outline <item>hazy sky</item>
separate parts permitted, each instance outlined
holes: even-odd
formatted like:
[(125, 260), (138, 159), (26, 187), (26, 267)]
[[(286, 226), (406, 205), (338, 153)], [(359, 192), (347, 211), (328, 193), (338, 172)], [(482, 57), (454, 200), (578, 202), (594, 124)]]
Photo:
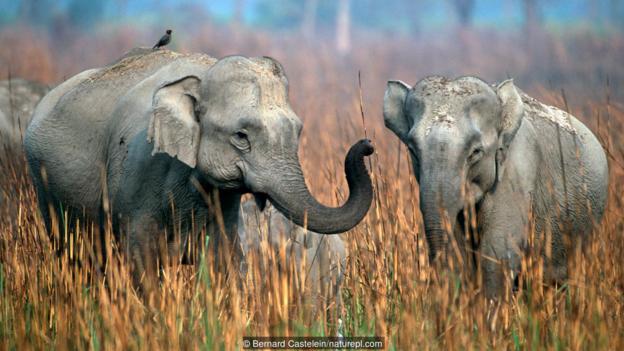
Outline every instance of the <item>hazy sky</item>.
[[(119, 4), (124, 4), (126, 17), (144, 18), (149, 17), (163, 17), (173, 9), (180, 6), (201, 6), (217, 20), (227, 21), (232, 17), (235, 0), (177, 0), (112, 0), (106, 2), (102, 10), (105, 20), (114, 20), (119, 18)], [(547, 24), (566, 25), (583, 23), (587, 24), (600, 25), (596, 18), (608, 18), (610, 10), (609, 4), (614, 0), (538, 0), (541, 4), (542, 17)], [(474, 16), (474, 24), (478, 26), (514, 27), (522, 24), (522, 0), (476, 0)], [(439, 0), (422, 0), (422, 12), (420, 16), (421, 25), (424, 29), (447, 25), (450, 22), (455, 20), (453, 11), (449, 8), (449, 1)], [(23, 0), (0, 0), (0, 20), (9, 25), (16, 18)], [(249, 25), (253, 25), (259, 21), (258, 3), (265, 0), (245, 0), (244, 20)], [(35, 3), (47, 3), (50, 11), (61, 13), (66, 10), (72, 0), (29, 0)], [(351, 0), (353, 7), (359, 6), (363, 3), (358, 0)]]

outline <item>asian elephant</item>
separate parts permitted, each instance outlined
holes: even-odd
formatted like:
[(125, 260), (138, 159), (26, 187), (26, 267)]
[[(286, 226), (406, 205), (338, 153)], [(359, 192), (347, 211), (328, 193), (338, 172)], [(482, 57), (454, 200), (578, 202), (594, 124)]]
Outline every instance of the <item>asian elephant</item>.
[[(325, 301), (327, 305), (334, 304), (341, 307), (340, 287), (343, 280), (347, 254), (345, 243), (339, 235), (328, 236), (313, 232), (296, 225), (272, 206), (268, 205), (262, 212), (255, 202), (249, 200), (242, 203), (239, 220), (238, 231), (244, 254), (249, 255), (254, 254), (260, 256), (260, 262), (266, 262), (271, 263), (270, 257), (276, 258), (279, 265), (280, 250), (283, 250), (285, 263), (293, 266), (301, 272), (305, 271), (304, 294), (314, 307), (318, 308)], [(268, 267), (259, 267), (261, 276), (268, 280), (277, 267), (272, 265)]]
[[(49, 91), (48, 87), (40, 83), (19, 78), (11, 78), (9, 79), (0, 81), (0, 154), (5, 157), (5, 152), (21, 152), (22, 146), (22, 136), (29, 122), (34, 109), (39, 100)], [(15, 188), (7, 182), (2, 182), (0, 185), (0, 209), (9, 208), (8, 214), (3, 214), (8, 218), (16, 218), (16, 208), (10, 205), (10, 198), (17, 196)], [(0, 166), (0, 176), (6, 176), (1, 172), (3, 171)]]
[[(369, 140), (361, 140), (352, 146), (344, 162), (350, 196), (342, 207), (332, 208), (320, 204), (310, 193), (305, 183), (298, 157), (298, 145), (302, 123), (289, 104), (288, 81), (280, 64), (269, 57), (251, 58), (232, 56), (217, 60), (203, 54), (183, 54), (170, 51), (139, 48), (132, 51), (111, 65), (82, 72), (52, 90), (39, 104), (25, 136), (25, 147), (38, 195), (40, 207), (49, 229), (51, 224), (48, 202), (79, 217), (101, 222), (104, 213), (111, 214), (114, 232), (126, 234), (128, 250), (140, 275), (155, 260), (159, 235), (167, 232), (169, 251), (180, 250), (190, 237), (206, 227), (209, 235), (225, 232), (231, 242), (235, 242), (241, 194), (252, 193), (261, 206), (268, 200), (288, 218), (317, 232), (327, 234), (344, 232), (358, 224), (366, 214), (371, 203), (373, 189), (363, 158), (374, 151)], [(171, 233), (179, 233), (179, 245), (172, 244)]]
[[(458, 249), (465, 263), (480, 261), (484, 286), (487, 296), (498, 296), (502, 291), (505, 276), (517, 277), (531, 231), (542, 245), (545, 267), (545, 280), (559, 281), (567, 277), (567, 243), (579, 243), (601, 219), (606, 205), (608, 182), (608, 167), (605, 153), (598, 140), (586, 126), (564, 111), (541, 103), (520, 91), (510, 79), (492, 87), (476, 77), (462, 77), (455, 80), (434, 76), (420, 80), (413, 88), (400, 81), (388, 81), (383, 107), (385, 125), (408, 146), (415, 176), (419, 184), (420, 208), (423, 218), (430, 261), (437, 261), (440, 256), (448, 257)], [(505, 275), (502, 267), (508, 267), (512, 275)]]
[(39, 83), (19, 78), (11, 78), (13, 79), (0, 81), (0, 144), (9, 145), (13, 147), (21, 147), (22, 141), (22, 134), (25, 131), (35, 107), (40, 100), (49, 90), (47, 86)]

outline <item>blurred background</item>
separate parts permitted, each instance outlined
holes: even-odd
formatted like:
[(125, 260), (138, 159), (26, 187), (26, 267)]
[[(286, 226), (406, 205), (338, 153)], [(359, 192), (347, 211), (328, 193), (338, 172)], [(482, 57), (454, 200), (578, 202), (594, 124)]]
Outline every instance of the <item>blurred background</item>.
[[(134, 46), (152, 46), (168, 27), (174, 30), (170, 49), (181, 51), (201, 51), (217, 57), (233, 54), (274, 56), (284, 64), (295, 90), (305, 89), (306, 83), (300, 80), (302, 70), (315, 75), (325, 89), (332, 84), (354, 90), (358, 70), (362, 71), (365, 93), (379, 94), (385, 85), (383, 79), (401, 79), (411, 84), (428, 74), (460, 75), (474, 74), (494, 82), (513, 76), (519, 86), (529, 89), (539, 86), (595, 97), (604, 95), (604, 89), (587, 89), (588, 85), (605, 88), (608, 81), (614, 95), (619, 98), (624, 75), (624, 1), (617, 0), (282, 0), (37, 0), (0, 0), (0, 79), (10, 75), (54, 84), (84, 69), (107, 64)], [(326, 82), (337, 78), (347, 79), (343, 82)]]
[(608, 119), (611, 110), (624, 108), (624, 0), (209, 0), (0, 0), (0, 78), (21, 77), (53, 86), (83, 70), (111, 63), (133, 47), (141, 46), (152, 47), (168, 28), (173, 30), (173, 40), (166, 48), (182, 52), (203, 52), (215, 57), (237, 54), (274, 57), (282, 63), (289, 78), (291, 104), (306, 126), (301, 140), (303, 156), (322, 159), (329, 156), (324, 148), (314, 147), (319, 144), (337, 151), (332, 157), (338, 167), (327, 165), (327, 173), (337, 169), (339, 182), (342, 156), (352, 141), (363, 136), (365, 127), (375, 140), (378, 150), (386, 149), (392, 154), (396, 153), (398, 140), (384, 128), (381, 107), (387, 79), (400, 79), (412, 85), (425, 76), (434, 74), (448, 76), (475, 75), (492, 83), (513, 77), (517, 86), (542, 101), (570, 111), (594, 130), (599, 129), (601, 118), (619, 126), (622, 121)]
[[(290, 82), (290, 98), (293, 109), (304, 123), (299, 150), (304, 174), (314, 196), (327, 205), (342, 204), (348, 191), (343, 171), (344, 154), (351, 144), (365, 135), (373, 140), (377, 152), (368, 160), (375, 186), (376, 198), (367, 218), (357, 228), (343, 235), (350, 256), (342, 294), (350, 316), (345, 321), (346, 335), (385, 335), (396, 349), (486, 349), (561, 348), (622, 350), (624, 322), (623, 277), (624, 173), (624, 0), (109, 0), (0, 0), (0, 79), (20, 77), (53, 86), (83, 70), (109, 64), (135, 46), (152, 47), (168, 28), (173, 30), (173, 41), (165, 48), (182, 52), (203, 52), (218, 58), (228, 55), (271, 56), (282, 62)], [(438, 285), (425, 283), (436, 274), (428, 269), (417, 192), (406, 147), (383, 125), (382, 102), (387, 80), (400, 79), (411, 85), (432, 74), (448, 76), (474, 75), (493, 83), (514, 77), (516, 86), (545, 103), (570, 111), (596, 133), (608, 155), (611, 179), (609, 203), (598, 237), (587, 257), (570, 263), (570, 289), (544, 290), (540, 260), (532, 262), (528, 293), (491, 314), (491, 306), (475, 300), (478, 291), (442, 277)], [(22, 154), (2, 153), (0, 144), (0, 195), (6, 194), (8, 206), (0, 206), (0, 350), (4, 340), (15, 349), (49, 348), (56, 349), (115, 349), (191, 349), (202, 348), (230, 349), (245, 335), (301, 335), (300, 325), (326, 326), (324, 317), (298, 314), (299, 297), (294, 280), (265, 279), (262, 275), (254, 276), (273, 284), (259, 295), (252, 289), (238, 295), (216, 284), (208, 290), (189, 288), (195, 276), (163, 280), (163, 297), (148, 308), (127, 292), (131, 281), (122, 263), (111, 277), (125, 277), (84, 288), (86, 269), (67, 270), (43, 238), (33, 191)]]

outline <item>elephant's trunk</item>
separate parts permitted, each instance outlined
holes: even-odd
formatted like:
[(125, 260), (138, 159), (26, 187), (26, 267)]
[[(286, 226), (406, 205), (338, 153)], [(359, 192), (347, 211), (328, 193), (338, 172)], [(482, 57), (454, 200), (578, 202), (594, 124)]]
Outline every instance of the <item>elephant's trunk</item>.
[(374, 149), (369, 140), (361, 140), (351, 147), (345, 159), (345, 171), (350, 193), (349, 198), (343, 206), (336, 208), (327, 207), (319, 203), (310, 193), (305, 183), (300, 164), (297, 160), (283, 164), (276, 172), (277, 178), (267, 192), (268, 197), (273, 205), (298, 225), (304, 226), (313, 231), (325, 234), (332, 234), (344, 232), (356, 226), (367, 213), (372, 201), (373, 192), (371, 180), (364, 163), (364, 157), (372, 154)]
[(445, 176), (440, 173), (433, 179), (426, 178), (421, 180), (420, 193), (420, 207), (423, 218), (426, 238), (429, 248), (429, 257), (430, 261), (435, 260), (437, 256), (444, 253), (451, 239), (457, 216), (463, 207), (458, 191), (453, 191), (455, 187), (449, 185), (453, 183), (443, 181)]

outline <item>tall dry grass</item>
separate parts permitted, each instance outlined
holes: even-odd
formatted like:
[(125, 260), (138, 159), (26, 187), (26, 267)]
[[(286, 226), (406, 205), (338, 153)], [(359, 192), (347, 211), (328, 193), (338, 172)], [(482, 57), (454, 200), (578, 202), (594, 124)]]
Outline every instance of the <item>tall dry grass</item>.
[[(259, 265), (287, 265), (284, 252), (252, 258), (244, 285), (231, 274), (215, 273), (211, 250), (200, 251), (197, 266), (168, 265), (162, 273), (160, 287), (146, 296), (134, 292), (127, 258), (114, 245), (108, 252), (106, 273), (93, 268), (92, 230), (85, 229), (71, 235), (75, 248), (57, 257), (42, 224), (22, 153), (5, 149), (0, 156), (0, 272), (0, 348), (5, 349), (187, 349), (240, 348), (243, 335), (334, 335), (338, 329), (343, 335), (382, 335), (391, 349), (595, 349), (616, 350), (624, 348), (624, 238), (624, 145), (619, 137), (624, 131), (624, 108), (621, 91), (624, 38), (570, 35), (561, 38), (547, 35), (530, 46), (514, 35), (472, 32), (456, 38), (452, 33), (438, 34), (430, 38), (371, 38), (365, 33), (357, 34), (351, 56), (337, 57), (328, 42), (303, 43), (296, 37), (275, 38), (263, 33), (234, 32), (206, 25), (189, 34), (190, 39), (177, 45), (180, 50), (204, 51), (216, 56), (240, 52), (251, 55), (271, 55), (283, 62), (291, 83), (291, 99), (305, 126), (300, 145), (301, 160), (312, 192), (325, 203), (335, 205), (346, 199), (346, 186), (342, 172), (343, 156), (351, 143), (367, 134), (377, 148), (370, 162), (376, 194), (369, 214), (361, 224), (342, 236), (351, 252), (342, 289), (343, 307), (330, 303), (319, 311), (309, 306), (301, 290), (307, 272), (299, 267), (268, 273), (253, 268)], [(585, 122), (600, 138), (608, 152), (610, 164), (609, 204), (603, 220), (584, 250), (570, 251), (569, 281), (562, 287), (544, 286), (540, 255), (527, 255), (518, 292), (491, 304), (483, 297), (479, 285), (465, 275), (439, 274), (428, 266), (417, 191), (405, 148), (382, 124), (381, 103), (386, 79), (401, 79), (411, 83), (429, 73), (475, 74), (494, 81), (516, 76), (518, 85), (544, 101), (563, 108), (562, 87), (572, 113)], [(18, 72), (53, 83), (81, 69), (109, 61), (133, 45), (128, 33), (147, 46), (146, 32), (118, 29), (101, 34), (97, 42), (78, 37), (67, 48), (14, 41), (24, 53), (31, 44), (43, 54), (14, 58), (2, 47), (0, 54)], [(362, 79), (362, 107), (358, 87), (358, 70)], [(0, 36), (24, 34), (2, 32)]]

